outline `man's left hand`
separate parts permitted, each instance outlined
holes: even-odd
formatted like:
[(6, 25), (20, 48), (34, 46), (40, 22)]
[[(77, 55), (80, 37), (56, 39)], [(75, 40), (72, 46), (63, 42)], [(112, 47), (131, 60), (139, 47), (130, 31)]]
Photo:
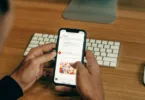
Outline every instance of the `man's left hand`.
[(23, 91), (24, 92), (32, 86), (36, 81), (37, 80), (42, 76), (43, 72), (43, 68), (45, 64), (46, 63), (47, 63), (52, 60), (53, 60), (56, 55), (56, 52), (52, 51), (55, 47), (56, 49), (56, 44), (51, 43), (49, 44), (40, 46), (40, 47), (33, 48), (29, 53), (22, 63), (22, 65), (20, 65), (20, 68), (14, 72), (11, 76), (15, 81), (19, 84)]

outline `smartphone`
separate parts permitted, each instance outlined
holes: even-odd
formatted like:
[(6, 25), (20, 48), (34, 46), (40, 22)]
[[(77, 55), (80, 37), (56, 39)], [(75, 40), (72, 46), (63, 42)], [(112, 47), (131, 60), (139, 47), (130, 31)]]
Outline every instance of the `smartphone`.
[(84, 59), (86, 43), (86, 32), (83, 30), (78, 29), (74, 29), (62, 28), (61, 30), (60, 28), (58, 35), (57, 46), (56, 50), (57, 54), (55, 63), (54, 76), (53, 81), (56, 85), (60, 85), (73, 86), (71, 87), (76, 86), (76, 69), (75, 69), (72, 67), (71, 67), (70, 63), (74, 63), (78, 61), (79, 61), (83, 63)]

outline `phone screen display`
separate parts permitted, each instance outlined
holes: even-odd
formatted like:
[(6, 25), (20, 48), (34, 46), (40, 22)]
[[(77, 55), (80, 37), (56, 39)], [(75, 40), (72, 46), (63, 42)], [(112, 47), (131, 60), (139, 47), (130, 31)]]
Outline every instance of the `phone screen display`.
[(61, 30), (59, 35), (59, 39), (57, 52), (56, 65), (55, 69), (54, 82), (60, 84), (72, 85), (76, 85), (76, 69), (72, 68), (70, 64), (71, 63), (75, 63), (77, 61), (81, 61), (82, 63), (82, 59), (84, 55), (85, 54), (83, 54), (85, 38), (85, 33), (84, 31), (80, 31), (76, 33), (74, 32), (68, 32), (65, 30)]

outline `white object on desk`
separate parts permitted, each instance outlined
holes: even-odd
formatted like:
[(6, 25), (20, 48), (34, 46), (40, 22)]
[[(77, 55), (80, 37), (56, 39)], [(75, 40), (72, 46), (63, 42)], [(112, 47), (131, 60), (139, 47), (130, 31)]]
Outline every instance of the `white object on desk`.
[(143, 78), (143, 82), (145, 86), (145, 65), (144, 67)]
[[(120, 46), (120, 42), (112, 41), (101, 40), (91, 39), (86, 39), (86, 49), (87, 49), (93, 52), (99, 65), (109, 67), (117, 67), (117, 64), (119, 52)], [(26, 56), (32, 48), (45, 44), (52, 42), (56, 43), (58, 37), (57, 35), (47, 34), (35, 33), (32, 38), (24, 54), (24, 56)], [(86, 58), (84, 58), (84, 62), (87, 62)], [(145, 78), (144, 79), (145, 81)]]

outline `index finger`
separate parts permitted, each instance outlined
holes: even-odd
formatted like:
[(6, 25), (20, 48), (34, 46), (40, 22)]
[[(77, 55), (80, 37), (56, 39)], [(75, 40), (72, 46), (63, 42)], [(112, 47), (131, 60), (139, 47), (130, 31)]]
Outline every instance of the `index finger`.
[(86, 54), (86, 58), (87, 62), (86, 67), (88, 70), (90, 74), (97, 73), (95, 72), (99, 71), (99, 65), (97, 63), (96, 59), (94, 55), (91, 51), (87, 51)]
[(48, 43), (50, 44), (43, 45), (32, 49), (27, 56), (25, 60), (26, 61), (27, 61), (36, 57), (43, 55), (43, 53), (48, 52), (49, 52), (53, 49), (56, 48), (56, 44), (52, 43)]
[(83, 76), (87, 74), (88, 74), (88, 72), (84, 65), (80, 62), (76, 62), (75, 64), (71, 65), (71, 66), (77, 70), (77, 77), (80, 77), (80, 75)]
[(91, 51), (87, 50), (89, 51), (86, 51), (86, 56), (87, 64), (96, 64), (97, 63), (96, 59), (94, 55)]

